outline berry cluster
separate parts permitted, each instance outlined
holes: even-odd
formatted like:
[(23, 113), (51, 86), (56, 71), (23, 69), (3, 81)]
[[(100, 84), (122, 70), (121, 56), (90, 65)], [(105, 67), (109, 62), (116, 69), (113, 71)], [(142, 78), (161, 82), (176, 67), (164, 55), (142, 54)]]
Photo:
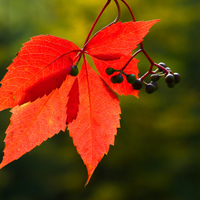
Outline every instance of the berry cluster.
[(128, 83), (133, 84), (136, 80), (136, 76), (133, 74), (127, 74), (122, 71), (124, 70), (116, 70), (116, 69), (109, 67), (111, 68), (107, 68), (106, 71), (107, 75), (111, 75), (115, 72), (119, 72), (120, 73), (111, 77), (111, 82), (115, 84), (118, 83), (122, 83), (124, 78), (123, 78), (122, 74), (125, 75)]
[[(149, 71), (140, 78), (136, 79), (136, 76), (133, 74), (127, 74), (123, 72), (124, 67), (122, 70), (117, 70), (111, 67), (106, 69), (106, 71), (107, 75), (111, 75), (115, 72), (119, 72), (120, 73), (111, 77), (111, 82), (115, 84), (117, 83), (121, 83), (123, 82), (123, 78), (122, 74), (125, 75), (128, 83), (132, 84), (133, 89), (138, 90), (140, 90), (143, 86), (144, 85), (147, 93), (150, 94), (154, 92), (158, 89), (158, 83), (157, 83), (160, 78), (164, 76), (165, 78), (165, 82), (166, 82), (168, 87), (172, 89), (175, 85), (176, 84), (180, 82), (181, 78), (179, 74), (177, 73), (173, 73), (171, 69), (168, 67), (167, 67), (165, 63), (162, 62), (158, 64), (153, 64), (157, 66), (157, 69), (154, 71)], [(150, 75), (150, 80), (152, 80), (148, 83), (147, 83), (143, 80), (149, 75)]]

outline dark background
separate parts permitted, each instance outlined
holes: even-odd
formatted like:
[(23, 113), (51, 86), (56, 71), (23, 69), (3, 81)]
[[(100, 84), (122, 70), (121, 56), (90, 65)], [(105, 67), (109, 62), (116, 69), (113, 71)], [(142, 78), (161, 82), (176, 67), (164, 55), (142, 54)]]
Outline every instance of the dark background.
[[(110, 148), (108, 155), (104, 157), (95, 171), (88, 186), (84, 188), (87, 177), (86, 169), (72, 142), (67, 131), (59, 133), (19, 159), (0, 170), (0, 200), (33, 200), (37, 199), (48, 200), (63, 200), (67, 199), (80, 200), (166, 200), (200, 200), (200, 191), (200, 95), (199, 91), (200, 81), (200, 0), (133, 0), (127, 0), (134, 12), (137, 19), (141, 20), (162, 19), (151, 30), (144, 41), (145, 48), (156, 63), (163, 61), (175, 72), (179, 72), (182, 77), (182, 82), (172, 89), (168, 89), (163, 79), (159, 81), (159, 90), (150, 96), (142, 90), (139, 99), (130, 96), (126, 97), (120, 97), (122, 112), (121, 126), (116, 137), (115, 146)], [(83, 0), (75, 0), (71, 1), (61, 0), (0, 0), (0, 79), (4, 76), (7, 68), (23, 44), (33, 36), (41, 34), (51, 34), (68, 39), (81, 47), (94, 20), (106, 1)], [(6, 110), (0, 113), (0, 157), (3, 158), (5, 132), (9, 123), (10, 111)], [(102, 17), (96, 29), (100, 29), (115, 18), (116, 10), (113, 2)], [(140, 62), (139, 67), (141, 73), (147, 71), (149, 65), (143, 56), (139, 55)], [(122, 21), (132, 20), (126, 8), (122, 5)]]

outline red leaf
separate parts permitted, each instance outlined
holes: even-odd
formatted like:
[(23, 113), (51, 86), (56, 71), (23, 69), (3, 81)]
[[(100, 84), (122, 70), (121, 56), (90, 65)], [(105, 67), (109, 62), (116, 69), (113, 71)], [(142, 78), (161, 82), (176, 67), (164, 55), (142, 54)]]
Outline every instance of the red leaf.
[(68, 96), (69, 92), (74, 81), (73, 77), (68, 76), (60, 88), (53, 91), (47, 96), (46, 95), (40, 98), (33, 102), (29, 102), (20, 106), (17, 106), (11, 110), (12, 114), (11, 123), (6, 131), (5, 146), (4, 153), (4, 157), (2, 162), (0, 165), (0, 169), (14, 160), (19, 158), (23, 155), (31, 150), (38, 145), (39, 145), (44, 141), (53, 136), (61, 130), (65, 132), (66, 124), (66, 119), (67, 117), (66, 112), (66, 108)]
[[(98, 164), (103, 157), (108, 152), (110, 145), (114, 145), (114, 141), (117, 130), (120, 126), (119, 122), (121, 113), (118, 98), (112, 90), (121, 95), (133, 95), (138, 96), (138, 91), (133, 90), (131, 84), (127, 83), (125, 76), (123, 84), (113, 84), (110, 80), (111, 77), (106, 74), (106, 68), (111, 67), (121, 70), (131, 57), (132, 51), (141, 41), (153, 24), (160, 20), (155, 20), (146, 22), (137, 22), (117, 23), (110, 26), (101, 31), (81, 50), (74, 44), (69, 41), (51, 35), (33, 37), (29, 42), (25, 43), (22, 49), (9, 67), (7, 73), (1, 82), (0, 95), (0, 110), (12, 107), (12, 111), (11, 123), (6, 132), (4, 156), (0, 168), (17, 159), (61, 130), (65, 130), (67, 124), (74, 143), (87, 168), (88, 174), (88, 182)], [(84, 57), (82, 68), (77, 78), (67, 76), (78, 59), (77, 54)], [(133, 59), (124, 71), (125, 73), (138, 75), (137, 60)], [(89, 54), (92, 58), (102, 78), (90, 67), (85, 58), (85, 53)]]
[[(92, 58), (97, 69), (103, 79), (114, 91), (120, 95), (133, 95), (137, 97), (138, 97), (138, 90), (134, 90), (131, 84), (127, 82), (126, 76), (124, 74), (123, 77), (123, 82), (119, 84), (113, 84), (111, 81), (111, 77), (119, 73), (120, 72), (116, 72), (112, 74), (112, 76), (108, 76), (106, 73), (106, 69), (110, 67), (114, 68), (115, 69), (121, 70), (127, 62), (132, 57), (130, 56), (124, 56), (117, 60), (109, 61), (105, 61), (97, 59), (94, 57), (92, 57)], [(125, 73), (130, 74), (134, 74), (138, 79), (138, 74), (139, 72), (137, 66), (138, 60), (136, 59), (132, 59), (132, 60), (127, 66), (124, 71)]]
[(4, 78), (1, 82), (2, 85), (0, 89), (0, 110), (20, 105), (29, 101), (33, 101), (42, 96), (46, 94), (47, 95), (54, 89), (59, 88), (62, 83), (65, 79), (67, 75), (70, 71), (73, 64), (73, 59), (77, 52), (68, 53), (74, 50), (80, 49), (75, 45), (67, 40), (63, 39), (53, 36), (48, 35), (46, 36), (43, 35), (34, 37), (28, 42), (24, 44), (24, 46), (18, 54), (18, 55), (14, 60), (12, 64), (8, 67), (8, 71)]
[(143, 38), (145, 37), (149, 30), (153, 25), (159, 21), (160, 20), (153, 20), (151, 21), (146, 21), (130, 22), (122, 23), (120, 22), (113, 24), (99, 32), (88, 44), (86, 48), (86, 52), (90, 55), (99, 59), (106, 60), (111, 60), (118, 59), (123, 55), (130, 55), (132, 51), (136, 48), (138, 44), (142, 42)]
[(108, 87), (104, 82), (89, 65), (85, 59), (80, 73), (78, 77), (79, 87), (79, 97), (80, 101), (79, 110), (77, 117), (73, 122), (69, 124), (68, 128), (69, 128), (70, 135), (73, 139), (74, 144), (77, 148), (77, 150), (84, 162), (87, 168), (88, 174), (88, 179), (87, 184), (90, 179), (96, 167), (104, 155), (108, 153), (109, 146), (114, 144), (114, 137), (117, 132), (117, 130), (120, 126), (119, 122), (120, 116), (120, 109), (119, 102), (116, 96)]

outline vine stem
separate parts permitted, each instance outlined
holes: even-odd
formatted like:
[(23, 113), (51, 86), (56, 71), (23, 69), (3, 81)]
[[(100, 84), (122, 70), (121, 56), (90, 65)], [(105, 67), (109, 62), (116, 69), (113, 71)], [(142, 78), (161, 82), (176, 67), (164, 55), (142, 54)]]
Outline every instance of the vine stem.
[(77, 63), (79, 62), (81, 58), (85, 51), (87, 45), (91, 40), (92, 39), (102, 30), (111, 25), (114, 23), (115, 23), (119, 20), (121, 12), (119, 2), (118, 4), (118, 0), (114, 0), (117, 7), (118, 12), (117, 16), (114, 21), (107, 25), (103, 28), (94, 34), (92, 38), (90, 39), (92, 33), (98, 21), (102, 15), (105, 10), (108, 6), (110, 4), (111, 0), (107, 0), (106, 4), (104, 6), (98, 15), (93, 24), (90, 30), (83, 46), (81, 50), (80, 49), (80, 53), (77, 56)]
[(77, 63), (79, 62), (81, 58), (84, 53), (84, 52), (89, 40), (90, 40), (91, 35), (98, 21), (105, 10), (108, 6), (110, 4), (111, 0), (107, 0), (106, 4), (104, 6), (98, 15), (93, 24), (88, 34), (84, 44), (83, 47), (80, 52), (77, 56), (78, 59), (76, 63)]
[(85, 41), (83, 49), (85, 47), (86, 43), (88, 43), (90, 37), (99, 19), (109, 4), (110, 4), (111, 0), (107, 0), (106, 4), (104, 6), (95, 20), (91, 28), (87, 37)]
[(98, 33), (107, 27), (113, 24), (114, 23), (115, 23), (119, 20), (121, 12), (120, 7), (120, 6), (117, 0), (114, 0), (117, 7), (118, 13), (116, 19), (112, 22), (104, 27), (94, 34), (92, 38), (89, 40), (88, 40), (87, 44), (86, 42), (84, 46), (86, 46), (89, 42), (89, 41), (95, 37)]
[(125, 0), (121, 0), (126, 6), (128, 9), (132, 17), (134, 22), (136, 22), (136, 19), (130, 7), (126, 1)]

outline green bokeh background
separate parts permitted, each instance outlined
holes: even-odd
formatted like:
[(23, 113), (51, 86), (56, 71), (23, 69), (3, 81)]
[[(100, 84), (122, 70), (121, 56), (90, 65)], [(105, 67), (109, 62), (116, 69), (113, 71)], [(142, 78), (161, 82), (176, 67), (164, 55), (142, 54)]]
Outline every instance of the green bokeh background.
[[(84, 189), (84, 184), (87, 178), (86, 169), (72, 142), (67, 131), (59, 133), (19, 159), (0, 170), (0, 200), (7, 200), (63, 200), (67, 199), (78, 200), (181, 200), (200, 200), (200, 94), (199, 90), (200, 84), (200, 0), (168, 0), (164, 1), (156, 0), (128, 0), (138, 20), (162, 19), (159, 23), (154, 26), (144, 41), (145, 47), (155, 62), (163, 61), (176, 72), (180, 73), (183, 81), (173, 89), (168, 89), (163, 80), (159, 80), (159, 90), (150, 96), (142, 90), (139, 99), (130, 96), (126, 97), (120, 97), (122, 112), (121, 126), (116, 137), (115, 146), (110, 148), (108, 155), (103, 158), (96, 170), (88, 186)], [(81, 47), (96, 16), (106, 1), (84, 0), (0, 0), (0, 79), (4, 76), (7, 68), (23, 44), (33, 36), (41, 34), (50, 34), (68, 39)], [(10, 111), (6, 110), (0, 113), (0, 157), (3, 157), (5, 131), (9, 123)], [(113, 1), (98, 23), (96, 30), (100, 29), (116, 17), (116, 9)], [(140, 62), (139, 67), (141, 74), (147, 70), (149, 65), (143, 56), (139, 55)], [(123, 5), (121, 21), (131, 20), (130, 15)]]

